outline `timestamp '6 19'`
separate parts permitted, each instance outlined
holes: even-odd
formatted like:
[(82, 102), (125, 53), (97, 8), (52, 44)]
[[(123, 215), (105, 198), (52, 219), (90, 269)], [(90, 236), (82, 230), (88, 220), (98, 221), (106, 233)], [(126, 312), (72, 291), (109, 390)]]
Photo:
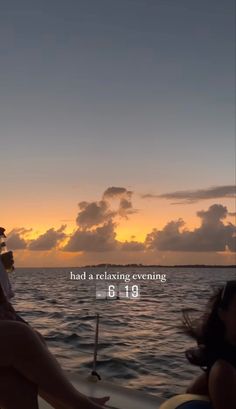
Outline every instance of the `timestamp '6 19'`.
[(123, 284), (125, 283), (117, 285), (111, 284), (108, 285), (107, 297), (111, 299), (139, 299), (140, 297), (140, 286), (136, 284)]

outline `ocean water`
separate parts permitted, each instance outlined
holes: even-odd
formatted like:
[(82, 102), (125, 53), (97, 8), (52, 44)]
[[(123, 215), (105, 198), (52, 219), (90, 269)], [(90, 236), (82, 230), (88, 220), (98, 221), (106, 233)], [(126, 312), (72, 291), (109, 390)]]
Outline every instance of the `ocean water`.
[[(41, 269), (20, 268), (11, 276), (16, 295), (13, 303), (16, 309), (32, 326), (43, 334), (50, 349), (65, 369), (75, 373), (89, 374), (92, 370), (95, 324), (95, 314), (100, 313), (100, 324), (97, 369), (102, 378), (119, 384), (148, 392), (162, 398), (167, 398), (177, 393), (182, 393), (190, 382), (201, 370), (192, 366), (187, 362), (184, 352), (188, 347), (193, 346), (194, 342), (183, 334), (179, 327), (182, 317), (182, 310), (187, 309), (194, 314), (200, 313), (213, 289), (223, 284), (227, 280), (236, 278), (235, 268), (134, 268), (118, 268), (112, 268), (106, 270), (111, 273), (153, 273), (166, 274), (166, 282), (154, 281), (140, 281), (140, 300), (95, 300), (95, 281), (70, 279), (70, 271), (75, 274), (82, 273), (84, 269), (55, 268)], [(87, 273), (105, 272), (100, 268), (85, 269)]]

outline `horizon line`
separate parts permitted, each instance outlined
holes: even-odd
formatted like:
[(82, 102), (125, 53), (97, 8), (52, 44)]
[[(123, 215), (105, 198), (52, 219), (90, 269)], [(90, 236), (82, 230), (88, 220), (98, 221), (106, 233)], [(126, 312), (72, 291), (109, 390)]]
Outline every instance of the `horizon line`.
[(104, 267), (102, 266), (109, 267), (167, 267), (171, 268), (180, 267), (201, 267), (218, 268), (216, 267), (222, 268), (226, 267), (227, 268), (236, 268), (236, 264), (180, 264), (170, 265), (150, 264), (132, 263), (124, 264), (102, 263), (98, 263), (100, 264), (96, 264), (77, 266), (27, 266), (23, 266), (15, 267), (15, 269), (22, 268), (34, 268), (36, 269), (41, 268), (39, 269), (47, 268), (45, 269), (68, 268), (72, 269), (75, 268), (87, 268)]

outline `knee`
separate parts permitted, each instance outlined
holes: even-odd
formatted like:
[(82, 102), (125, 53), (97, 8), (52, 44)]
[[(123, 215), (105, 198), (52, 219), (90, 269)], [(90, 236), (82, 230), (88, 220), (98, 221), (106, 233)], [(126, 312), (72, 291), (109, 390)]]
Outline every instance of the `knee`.
[(11, 355), (18, 356), (20, 355), (23, 356), (26, 354), (28, 355), (32, 349), (38, 341), (37, 337), (31, 327), (23, 323), (19, 322), (13, 322), (13, 321), (9, 323), (12, 324), (10, 334), (9, 332), (7, 333), (8, 337), (9, 344), (13, 352), (15, 353)]

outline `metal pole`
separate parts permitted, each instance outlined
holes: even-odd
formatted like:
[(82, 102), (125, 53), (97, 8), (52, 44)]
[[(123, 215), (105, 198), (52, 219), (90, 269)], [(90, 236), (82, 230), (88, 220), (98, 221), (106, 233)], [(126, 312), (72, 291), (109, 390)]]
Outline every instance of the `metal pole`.
[(97, 376), (99, 380), (101, 379), (100, 375), (96, 372), (97, 358), (98, 345), (99, 335), (99, 314), (96, 314), (96, 324), (95, 339), (94, 350), (93, 367), (92, 375), (93, 375)]

